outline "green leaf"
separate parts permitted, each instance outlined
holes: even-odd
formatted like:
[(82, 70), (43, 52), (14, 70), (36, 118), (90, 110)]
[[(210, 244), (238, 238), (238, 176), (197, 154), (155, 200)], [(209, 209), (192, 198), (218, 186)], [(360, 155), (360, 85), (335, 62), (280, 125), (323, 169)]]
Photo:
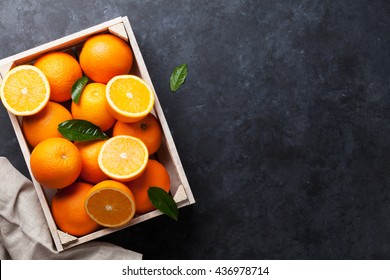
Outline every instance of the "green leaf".
[(73, 102), (77, 104), (79, 101), (79, 99), (84, 88), (88, 81), (88, 78), (85, 76), (82, 77), (76, 81), (72, 87), (72, 92), (71, 94)]
[(178, 219), (178, 209), (176, 204), (171, 195), (163, 190), (162, 188), (151, 186), (148, 190), (148, 195), (150, 200), (155, 207), (168, 216), (177, 221)]
[(177, 66), (172, 73), (170, 79), (170, 87), (172, 92), (176, 92), (181, 86), (184, 83), (187, 76), (187, 64), (182, 64), (178, 66)]
[(76, 119), (71, 119), (73, 120), (68, 120), (63, 122), (58, 125), (58, 129), (61, 134), (67, 139), (71, 141), (84, 141), (100, 139), (105, 139), (110, 138), (103, 132), (102, 132), (100, 128), (89, 121)]

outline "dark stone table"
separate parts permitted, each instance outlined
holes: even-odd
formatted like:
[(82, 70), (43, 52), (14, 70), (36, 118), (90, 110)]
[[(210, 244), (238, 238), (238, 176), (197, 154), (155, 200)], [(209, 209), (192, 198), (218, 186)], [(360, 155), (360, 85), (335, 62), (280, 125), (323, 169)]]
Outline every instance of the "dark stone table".
[[(390, 259), (390, 2), (353, 0), (337, 1), (130, 1), (37, 1), (5, 0), (0, 10), (0, 59), (119, 16), (128, 15), (170, 127), (197, 203), (181, 209), (179, 223), (162, 216), (100, 239), (143, 253), (145, 259)], [(5, 109), (1, 106), (0, 112), (1, 130), (0, 156), (6, 156), (25, 176), (29, 175)], [(188, 63), (189, 74), (185, 85), (174, 95), (169, 89), (169, 76), (174, 67), (182, 63)]]

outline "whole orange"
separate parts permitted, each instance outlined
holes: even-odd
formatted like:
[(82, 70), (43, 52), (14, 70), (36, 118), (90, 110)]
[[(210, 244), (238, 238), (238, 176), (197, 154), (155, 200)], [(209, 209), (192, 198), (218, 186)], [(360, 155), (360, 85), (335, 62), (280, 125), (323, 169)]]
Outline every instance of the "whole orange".
[(82, 71), (80, 66), (76, 59), (72, 56), (66, 53), (62, 52), (51, 52), (53, 53), (48, 53), (37, 59), (34, 65), (38, 68), (44, 73), (48, 80), (50, 85), (50, 100), (60, 102), (66, 101), (71, 99), (71, 93), (72, 87), (77, 80), (82, 77)]
[(106, 85), (101, 83), (89, 83), (83, 90), (78, 103), (72, 102), (71, 109), (72, 114), (74, 119), (81, 119), (89, 121), (100, 127), (102, 131), (106, 131), (113, 126), (116, 120), (109, 112), (107, 107), (108, 107), (106, 99)]
[(133, 54), (129, 45), (123, 40), (118, 37), (111, 34), (99, 34), (101, 35), (96, 35), (88, 39), (84, 44), (80, 54), (80, 64), (82, 69), (87, 76), (95, 82), (106, 83), (115, 76), (129, 73), (133, 63)]
[(98, 183), (109, 178), (100, 168), (98, 164), (98, 157), (100, 150), (103, 145), (105, 141), (103, 140), (96, 141), (75, 142), (76, 147), (79, 149), (81, 155), (83, 167), (79, 177), (81, 179), (94, 184)]
[(55, 102), (49, 101), (42, 111), (34, 115), (30, 116), (23, 117), (22, 122), (22, 130), (27, 142), (33, 147), (34, 147), (40, 142), (46, 139), (54, 137), (63, 137), (61, 133), (57, 129), (58, 125), (64, 121), (72, 119), (71, 113), (63, 106)]
[(136, 213), (141, 214), (146, 213), (155, 209), (148, 196), (148, 189), (153, 186), (154, 187), (159, 187), (169, 193), (170, 187), (170, 178), (168, 172), (162, 164), (155, 160), (150, 159), (147, 164), (145, 170), (141, 176), (134, 180), (126, 183), (134, 195), (136, 207)]
[(69, 234), (76, 236), (82, 236), (95, 231), (100, 227), (96, 222), (92, 220), (86, 212), (84, 206), (85, 200), (89, 191), (92, 189), (93, 185), (81, 182), (76, 182), (71, 185), (58, 191), (53, 197), (51, 207), (54, 220), (59, 229)]
[(118, 121), (115, 124), (113, 128), (113, 136), (120, 135), (127, 135), (136, 137), (140, 139), (144, 142), (148, 149), (149, 155), (155, 153), (159, 148), (161, 144), (162, 140), (162, 130), (159, 122), (153, 114), (149, 113), (145, 118), (137, 122), (133, 123), (126, 123)]
[(31, 154), (30, 161), (31, 170), (35, 179), (45, 187), (59, 189), (70, 185), (77, 179), (81, 172), (82, 166), (82, 159), (79, 151), (75, 145), (67, 139), (55, 137), (53, 138), (49, 138), (39, 143), (33, 150)]

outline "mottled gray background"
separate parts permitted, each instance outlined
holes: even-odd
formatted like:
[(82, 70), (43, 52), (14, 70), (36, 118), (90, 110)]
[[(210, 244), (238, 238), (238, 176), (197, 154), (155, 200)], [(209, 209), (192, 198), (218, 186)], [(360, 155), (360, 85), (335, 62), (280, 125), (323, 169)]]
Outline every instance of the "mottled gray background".
[[(119, 16), (128, 16), (130, 20), (174, 138), (197, 203), (180, 210), (180, 219), (177, 223), (164, 216), (107, 236), (102, 239), (142, 253), (147, 259), (390, 259), (390, 148), (389, 140), (390, 132), (390, 1), (351, 0), (338, 1), (310, 0), (288, 1), (113, 1), (40, 1), (2, 0), (0, 12), (0, 57), (3, 58)], [(18, 144), (5, 111), (1, 105), (0, 155), (6, 156), (22, 173), (28, 175)], [(185, 85), (174, 95), (169, 90), (169, 77), (173, 68), (180, 63), (188, 63), (189, 74)]]

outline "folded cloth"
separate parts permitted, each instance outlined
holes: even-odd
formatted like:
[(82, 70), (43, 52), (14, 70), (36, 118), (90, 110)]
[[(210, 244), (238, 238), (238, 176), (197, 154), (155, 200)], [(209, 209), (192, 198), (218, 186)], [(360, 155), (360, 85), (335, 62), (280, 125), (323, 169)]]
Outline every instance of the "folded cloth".
[(24, 176), (18, 171), (12, 165), (6, 158), (0, 156), (0, 259), (81, 259), (118, 260), (141, 259), (142, 255), (109, 243), (93, 241), (76, 246), (61, 252), (56, 251), (45, 217), (37, 196), (33, 183)]

